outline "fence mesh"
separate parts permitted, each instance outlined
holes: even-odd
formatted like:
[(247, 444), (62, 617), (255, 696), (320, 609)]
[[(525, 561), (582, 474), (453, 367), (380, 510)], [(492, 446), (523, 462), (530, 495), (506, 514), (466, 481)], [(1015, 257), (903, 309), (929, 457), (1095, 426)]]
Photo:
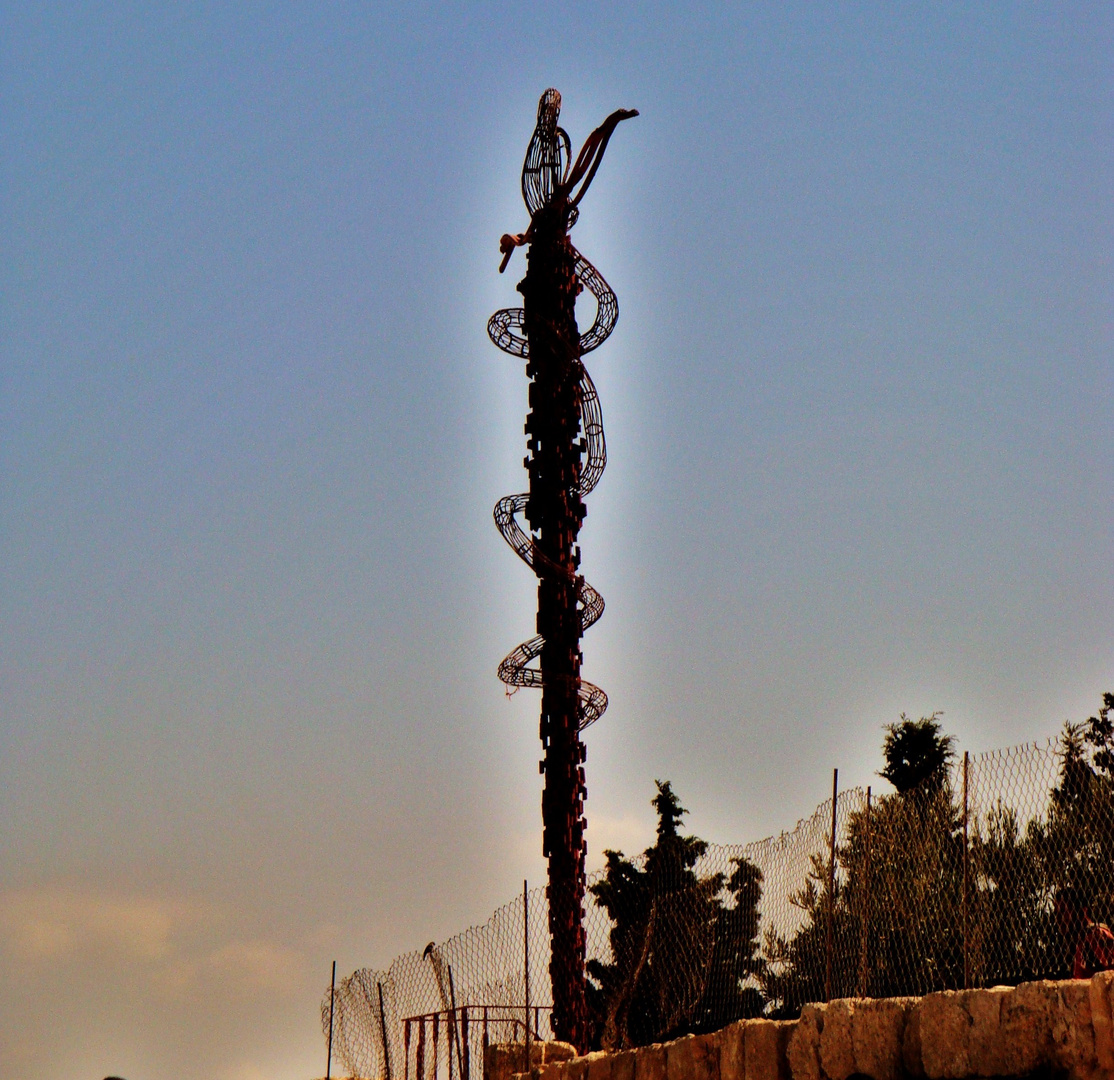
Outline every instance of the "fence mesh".
[[(598, 1043), (608, 1049), (660, 1040), (688, 1031), (714, 1030), (741, 1016), (797, 1016), (803, 1003), (847, 996), (893, 996), (1070, 975), (1076, 933), (1057, 906), (1057, 895), (1079, 898), (1099, 922), (1114, 917), (1114, 765), (1071, 727), (1058, 739), (953, 760), (948, 773), (901, 794), (854, 789), (841, 792), (788, 833), (746, 845), (714, 845), (678, 834), (635, 858), (610, 855), (608, 865), (589, 876), (586, 904), (589, 998)], [(399, 956), (386, 971), (358, 970), (337, 985), (332, 1011), (334, 1056), (352, 1076), (398, 1080), (474, 1080), (480, 1076), (484, 1043), (522, 1042), (528, 1016), (532, 1038), (550, 1039), (546, 891), (540, 887), (498, 909), (489, 920), (429, 949)], [(327, 991), (320, 1011), (327, 1032), (331, 999)]]

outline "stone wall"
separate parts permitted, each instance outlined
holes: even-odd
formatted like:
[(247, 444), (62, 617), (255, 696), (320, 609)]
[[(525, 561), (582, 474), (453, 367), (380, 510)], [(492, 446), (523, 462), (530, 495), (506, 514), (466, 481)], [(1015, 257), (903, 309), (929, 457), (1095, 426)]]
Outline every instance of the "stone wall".
[(717, 1032), (616, 1053), (600, 1052), (564, 1060), (565, 1049), (548, 1055), (540, 1047), (528, 1073), (511, 1071), (516, 1060), (521, 1067), (521, 1048), (516, 1058), (492, 1046), (485, 1062), (485, 1080), (863, 1080), (971, 1080), (978, 1077), (1062, 1077), (1074, 1080), (1114, 1080), (1114, 972), (1104, 972), (1090, 980), (1042, 981), (1017, 986), (931, 994), (921, 998), (846, 999), (806, 1006), (797, 1021), (745, 1020)]

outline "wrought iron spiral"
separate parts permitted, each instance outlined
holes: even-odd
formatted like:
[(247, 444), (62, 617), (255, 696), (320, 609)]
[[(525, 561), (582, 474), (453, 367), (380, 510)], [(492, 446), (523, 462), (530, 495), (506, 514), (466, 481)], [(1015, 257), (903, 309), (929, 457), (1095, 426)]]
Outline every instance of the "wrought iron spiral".
[[(515, 247), (529, 243), (537, 214), (555, 199), (566, 199), (567, 227), (574, 225), (578, 215), (577, 205), (594, 177), (611, 134), (619, 122), (638, 113), (634, 110), (617, 110), (589, 138), (574, 163), (571, 159), (571, 145), (567, 133), (557, 125), (561, 97), (556, 90), (547, 90), (539, 102), (537, 125), (522, 168), (522, 196), (532, 216), (531, 229), (522, 235), (505, 235), (501, 242), (504, 270)], [(596, 268), (572, 246), (578, 290), (586, 288), (596, 300), (597, 308), (592, 326), (579, 336), (579, 387), (582, 446), (584, 454), (576, 490), (582, 499), (596, 487), (606, 466), (606, 449), (599, 396), (581, 358), (604, 342), (617, 324), (618, 308), (616, 295)], [(575, 583), (581, 632), (600, 619), (605, 606), (601, 594), (583, 579), (548, 559), (517, 519), (524, 513), (529, 496), (523, 493), (501, 497), (494, 509), (494, 520), (505, 541), (538, 576), (558, 575)], [(499, 663), (498, 676), (509, 687), (543, 687), (543, 673), (531, 665), (541, 654), (546, 639), (539, 634), (518, 645)], [(514, 308), (495, 311), (488, 323), (488, 333), (495, 346), (516, 357), (529, 358), (529, 344), (525, 331), (525, 309)], [(578, 687), (578, 726), (581, 730), (600, 718), (607, 706), (607, 694), (597, 686), (580, 679)]]
[[(586, 456), (580, 475), (578, 493), (583, 499), (597, 486), (606, 466), (606, 446), (598, 392), (586, 368), (581, 364), (580, 392), (581, 420)], [(580, 335), (580, 356), (597, 348), (612, 332), (619, 316), (616, 295), (596, 268), (574, 248), (576, 273), (580, 283), (591, 292), (597, 303), (596, 316), (591, 327)], [(534, 540), (520, 525), (517, 517), (524, 511), (528, 497), (527, 492), (505, 496), (496, 503), (493, 514), (496, 525), (504, 539), (520, 558), (538, 574), (564, 572), (540, 552)], [(527, 666), (541, 654), (544, 638), (538, 634), (514, 648), (499, 664), (498, 676), (508, 686), (542, 688), (542, 672)], [(516, 308), (496, 311), (488, 321), (488, 334), (494, 344), (509, 354), (524, 358), (529, 357), (529, 345), (523, 333), (524, 309)], [(582, 679), (578, 688), (579, 726), (581, 730), (597, 720), (607, 708), (607, 694), (599, 687)], [(582, 632), (601, 618), (605, 606), (602, 595), (581, 576), (576, 576)]]

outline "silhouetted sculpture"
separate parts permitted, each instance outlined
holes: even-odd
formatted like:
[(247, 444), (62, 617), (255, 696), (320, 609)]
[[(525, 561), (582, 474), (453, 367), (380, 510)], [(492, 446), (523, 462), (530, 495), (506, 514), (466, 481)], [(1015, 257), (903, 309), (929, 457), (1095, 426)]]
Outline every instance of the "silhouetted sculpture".
[[(580, 678), (582, 633), (603, 615), (603, 598), (579, 574), (578, 533), (586, 513), (583, 498), (597, 485), (607, 460), (598, 394), (582, 362), (582, 355), (601, 345), (614, 328), (618, 313), (616, 296), (599, 273), (571, 244), (567, 233), (578, 217), (578, 205), (594, 177), (614, 128), (636, 110), (616, 110), (589, 137), (573, 163), (569, 135), (557, 125), (561, 94), (550, 88), (540, 98), (536, 127), (522, 169), (522, 193), (532, 221), (524, 234), (505, 234), (500, 241), (504, 271), (516, 246), (528, 245), (526, 277), (518, 284), (525, 307), (498, 311), (489, 320), (488, 333), (498, 348), (527, 360), (530, 410), (526, 422), (530, 492), (500, 498), (493, 515), (505, 540), (538, 575), (537, 635), (516, 647), (499, 665), (499, 676), (509, 687), (538, 687), (542, 692), (540, 734), (544, 750), (543, 853), (547, 859), (554, 1034), (586, 1051), (589, 1021), (585, 1001), (583, 906), (585, 886), (584, 747), (579, 732), (600, 717), (608, 705), (605, 692)], [(586, 286), (599, 305), (592, 328), (580, 335), (575, 318), (575, 297)], [(529, 535), (517, 521), (523, 512), (530, 527)]]

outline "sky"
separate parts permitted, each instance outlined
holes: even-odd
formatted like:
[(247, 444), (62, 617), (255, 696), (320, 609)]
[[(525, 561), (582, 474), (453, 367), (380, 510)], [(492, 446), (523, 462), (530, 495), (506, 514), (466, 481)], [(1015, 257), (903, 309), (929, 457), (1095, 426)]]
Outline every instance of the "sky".
[(619, 294), (619, 327), (588, 363), (601, 395), (610, 459), (582, 532), (583, 569), (608, 606), (584, 640), (585, 675), (609, 692), (610, 710), (587, 734), (589, 866), (651, 842), (653, 779), (671, 779), (699, 836), (741, 843), (789, 828), (840, 784), (876, 784), (883, 724), (939, 710), (960, 748), (975, 751), (1046, 737), (1093, 712), (1114, 682), (1113, 230), (1114, 13), (1109, 5), (673, 4), (11, 4), (0, 14), (0, 779), (0, 1080), (122, 1076), (132, 1080), (306, 1080), (325, 1071), (317, 1007), (334, 958), (343, 974), (482, 921), (528, 880), (542, 883), (536, 695), (504, 696), (495, 665), (534, 628), (534, 584), (490, 520), (497, 497), (524, 489), (525, 371), (486, 339), (487, 316), (517, 302), (522, 253), (500, 277), (498, 236), (527, 226), (518, 184), (540, 92), (557, 86), (574, 148), (615, 107), (641, 110), (615, 133), (572, 238)]

